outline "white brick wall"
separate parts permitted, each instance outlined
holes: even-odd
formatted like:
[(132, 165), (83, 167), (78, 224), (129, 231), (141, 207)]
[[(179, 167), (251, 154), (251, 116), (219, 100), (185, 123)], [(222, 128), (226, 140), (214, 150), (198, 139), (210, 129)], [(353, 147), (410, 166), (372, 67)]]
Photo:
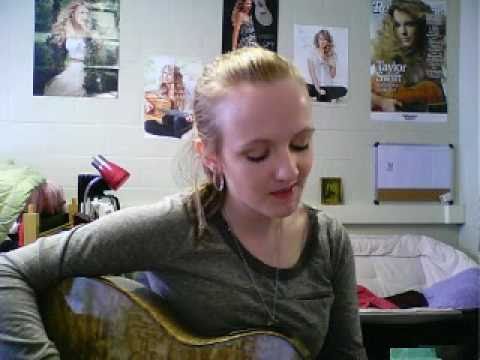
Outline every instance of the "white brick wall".
[[(2, 47), (0, 59), (0, 158), (12, 158), (21, 163), (31, 164), (65, 187), (69, 196), (76, 194), (76, 179), (79, 172), (96, 172), (90, 164), (91, 156), (100, 153), (130, 170), (133, 176), (119, 192), (122, 204), (133, 205), (152, 202), (178, 189), (171, 174), (172, 162), (179, 146), (175, 139), (160, 140), (144, 139), (141, 115), (144, 61), (150, 56), (166, 54), (197, 57), (205, 63), (221, 52), (222, 0), (121, 0), (121, 31), (119, 96), (117, 100), (107, 99), (32, 97), (34, 0), (0, 0), (0, 43)], [(371, 149), (373, 142), (380, 141), (458, 143), (458, 85), (453, 74), (458, 70), (458, 31), (459, 5), (457, 0), (449, 0), (448, 36), (449, 98), (449, 122), (441, 124), (383, 124), (369, 121), (369, 0), (280, 0), (279, 53), (293, 59), (293, 24), (320, 24), (349, 27), (349, 91), (347, 103), (342, 105), (314, 105), (313, 113), (317, 131), (315, 148), (317, 159), (305, 196), (307, 202), (320, 203), (319, 176), (341, 176), (345, 187), (345, 206), (371, 205), (373, 199)], [(445, 236), (452, 237), (449, 230)], [(414, 227), (405, 230), (416, 231)]]

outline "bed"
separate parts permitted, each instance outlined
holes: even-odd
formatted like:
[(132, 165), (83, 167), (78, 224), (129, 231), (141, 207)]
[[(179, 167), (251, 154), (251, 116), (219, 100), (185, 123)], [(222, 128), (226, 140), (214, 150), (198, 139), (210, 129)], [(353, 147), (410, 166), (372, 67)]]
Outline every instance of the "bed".
[(365, 345), (370, 359), (387, 359), (390, 348), (428, 346), (437, 347), (443, 354), (442, 359), (478, 359), (478, 340), (479, 286), (480, 270), (478, 264), (462, 252), (448, 245), (427, 236), (409, 234), (386, 236), (352, 234), (351, 239), (355, 260), (357, 283), (367, 288), (379, 297), (390, 299), (396, 295), (411, 292), (424, 297), (429, 305), (420, 307), (415, 306), (401, 309), (378, 309), (372, 308), (360, 309), (360, 314)]

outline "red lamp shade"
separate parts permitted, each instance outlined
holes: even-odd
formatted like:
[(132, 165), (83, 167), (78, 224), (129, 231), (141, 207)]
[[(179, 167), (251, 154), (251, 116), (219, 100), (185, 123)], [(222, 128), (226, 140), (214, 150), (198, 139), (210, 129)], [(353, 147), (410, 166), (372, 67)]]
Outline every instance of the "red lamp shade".
[(102, 177), (107, 184), (111, 189), (116, 190), (122, 186), (126, 182), (130, 175), (128, 171), (104, 158), (102, 155), (98, 155), (93, 158), (92, 164), (100, 173)]

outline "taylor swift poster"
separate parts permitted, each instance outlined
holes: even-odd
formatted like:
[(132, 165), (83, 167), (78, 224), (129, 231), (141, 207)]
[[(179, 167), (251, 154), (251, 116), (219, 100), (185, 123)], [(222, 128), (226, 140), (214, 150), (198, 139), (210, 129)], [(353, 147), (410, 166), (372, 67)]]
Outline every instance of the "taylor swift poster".
[(334, 103), (345, 103), (348, 90), (348, 29), (340, 27), (332, 27), (317, 25), (295, 25), (294, 57), (294, 61), (296, 65), (300, 70), (306, 81), (309, 94), (312, 100), (317, 102)]
[(199, 60), (186, 58), (176, 58), (169, 56), (158, 56), (149, 58), (146, 64), (144, 78), (144, 107), (143, 112), (144, 128), (146, 137), (153, 137), (164, 136), (180, 138), (191, 129), (193, 116), (193, 94), (196, 83), (201, 74), (203, 66)]
[(224, 0), (223, 15), (223, 26), (222, 53), (243, 47), (259, 46), (273, 51), (277, 51), (278, 24), (278, 0)]
[(385, 121), (432, 122), (441, 122), (447, 120), (447, 97), (446, 78), (447, 74), (446, 51), (446, 23), (447, 5), (445, 0), (378, 0), (371, 3), (371, 119)]
[(105, 97), (116, 98), (118, 94), (119, 46), (119, 21), (120, 15), (119, 0), (35, 0), (35, 38), (34, 63), (33, 94), (47, 96), (95, 97)]

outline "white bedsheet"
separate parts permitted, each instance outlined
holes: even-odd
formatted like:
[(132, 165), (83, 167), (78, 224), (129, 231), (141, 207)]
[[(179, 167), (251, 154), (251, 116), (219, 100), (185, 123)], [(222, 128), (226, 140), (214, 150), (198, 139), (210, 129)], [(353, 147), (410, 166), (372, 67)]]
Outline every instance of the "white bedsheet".
[(410, 234), (385, 236), (386, 235), (365, 235), (351, 234), (350, 236), (355, 258), (357, 283), (366, 287), (378, 296), (385, 297), (411, 290), (419, 291), (469, 268), (478, 266), (475, 262), (462, 252), (446, 244), (427, 236)]

